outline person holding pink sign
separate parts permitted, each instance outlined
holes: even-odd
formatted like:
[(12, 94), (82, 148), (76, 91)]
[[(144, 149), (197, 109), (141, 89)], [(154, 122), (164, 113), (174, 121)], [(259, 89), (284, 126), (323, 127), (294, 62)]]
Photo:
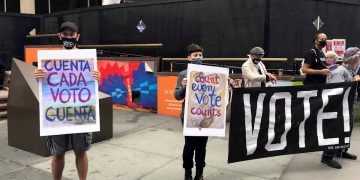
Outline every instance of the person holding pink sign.
[[(76, 166), (78, 171), (79, 179), (84, 180), (87, 178), (88, 168), (88, 160), (86, 151), (90, 149), (92, 138), (92, 133), (79, 133), (77, 134), (67, 134), (63, 135), (47, 136), (46, 139), (48, 147), (52, 155), (52, 163), (51, 167), (52, 171), (53, 179), (58, 180), (62, 179), (62, 174), (65, 164), (65, 152), (66, 152), (70, 143), (75, 153), (76, 161)], [(80, 34), (78, 28), (76, 24), (72, 22), (64, 22), (61, 26), (58, 34), (59, 38), (63, 44), (63, 49), (69, 50), (73, 50), (77, 49), (77, 44), (80, 38)], [(34, 72), (36, 79), (40, 79), (46, 76), (47, 74), (46, 70), (42, 68), (37, 68)], [(99, 82), (101, 75), (99, 71), (93, 71), (93, 77)]]

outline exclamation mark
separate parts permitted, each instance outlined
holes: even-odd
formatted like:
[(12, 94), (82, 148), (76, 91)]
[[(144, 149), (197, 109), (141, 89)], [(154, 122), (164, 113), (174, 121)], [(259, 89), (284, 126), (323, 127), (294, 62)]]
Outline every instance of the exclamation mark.
[[(343, 112), (344, 128), (344, 132), (350, 132), (350, 115), (351, 115), (349, 111), (349, 103), (348, 99), (349, 93), (351, 89), (351, 87), (347, 89), (344, 95), (343, 102)], [(350, 143), (350, 137), (345, 137), (345, 140), (344, 138), (345, 143)]]

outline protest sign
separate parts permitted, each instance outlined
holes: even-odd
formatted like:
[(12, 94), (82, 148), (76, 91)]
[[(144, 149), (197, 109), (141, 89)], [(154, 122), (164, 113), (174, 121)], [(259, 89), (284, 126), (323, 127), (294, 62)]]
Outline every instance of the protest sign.
[(225, 136), (226, 107), (228, 102), (228, 83), (229, 69), (227, 68), (214, 67), (201, 65), (189, 64), (187, 71), (187, 82), (185, 103), (184, 130), (184, 136)]
[(350, 139), (353, 122), (353, 104), (355, 95), (356, 83), (331, 83), (333, 84), (283, 87), (259, 88), (246, 88), (234, 89), (233, 92), (230, 128), (228, 163), (268, 157), (283, 155), (317, 151), (342, 149), (350, 147)]
[(92, 71), (97, 69), (97, 64), (96, 49), (90, 49), (88, 50), (48, 50), (38, 51), (38, 62), (39, 68), (43, 68), (47, 72), (44, 78), (39, 80), (39, 93), (40, 115), (40, 135), (43, 136), (79, 133), (100, 131), (99, 107), (98, 94), (98, 82), (93, 78)]

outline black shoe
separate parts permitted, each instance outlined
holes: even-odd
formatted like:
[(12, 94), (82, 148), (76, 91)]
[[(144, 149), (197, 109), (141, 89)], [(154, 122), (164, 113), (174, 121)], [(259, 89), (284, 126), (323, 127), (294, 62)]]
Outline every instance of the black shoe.
[(201, 175), (198, 176), (197, 174), (194, 179), (195, 180), (204, 180), (203, 176)]
[(192, 176), (192, 172), (191, 169), (185, 169), (185, 176), (184, 180), (193, 180)]
[(332, 159), (330, 159), (326, 160), (322, 158), (321, 161), (323, 163), (329, 166), (330, 167), (338, 169), (341, 169), (342, 167), (336, 160)]
[(193, 180), (191, 175), (185, 175), (185, 179), (183, 180)]
[(201, 167), (197, 167), (196, 170), (196, 175), (194, 179), (195, 180), (204, 180), (203, 175), (203, 169), (205, 168)]
[(357, 156), (349, 153), (347, 152), (341, 152), (343, 153), (338, 153), (337, 152), (336, 157), (348, 159), (352, 160), (356, 160), (357, 158)]

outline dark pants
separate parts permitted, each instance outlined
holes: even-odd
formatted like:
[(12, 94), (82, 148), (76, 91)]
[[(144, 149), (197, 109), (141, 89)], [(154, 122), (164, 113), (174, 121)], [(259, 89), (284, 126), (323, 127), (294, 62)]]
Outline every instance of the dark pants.
[(330, 160), (334, 158), (333, 157), (336, 155), (340, 157), (343, 152), (347, 152), (348, 150), (348, 148), (344, 149), (332, 150), (329, 150), (323, 151), (322, 158), (326, 160)]
[(193, 163), (194, 151), (195, 153), (195, 160), (196, 166), (197, 168), (201, 168), (205, 167), (206, 163), (205, 162), (206, 150), (206, 146), (208, 139), (208, 137), (207, 137), (186, 136), (185, 137), (185, 143), (183, 151), (183, 168), (187, 169), (191, 169), (193, 167)]
[(2, 88), (4, 84), (4, 80), (5, 70), (1, 69), (0, 70), (0, 88)]
[(322, 159), (326, 160), (330, 160), (333, 159), (334, 155), (335, 156), (337, 150), (325, 150), (324, 152), (323, 150)]

